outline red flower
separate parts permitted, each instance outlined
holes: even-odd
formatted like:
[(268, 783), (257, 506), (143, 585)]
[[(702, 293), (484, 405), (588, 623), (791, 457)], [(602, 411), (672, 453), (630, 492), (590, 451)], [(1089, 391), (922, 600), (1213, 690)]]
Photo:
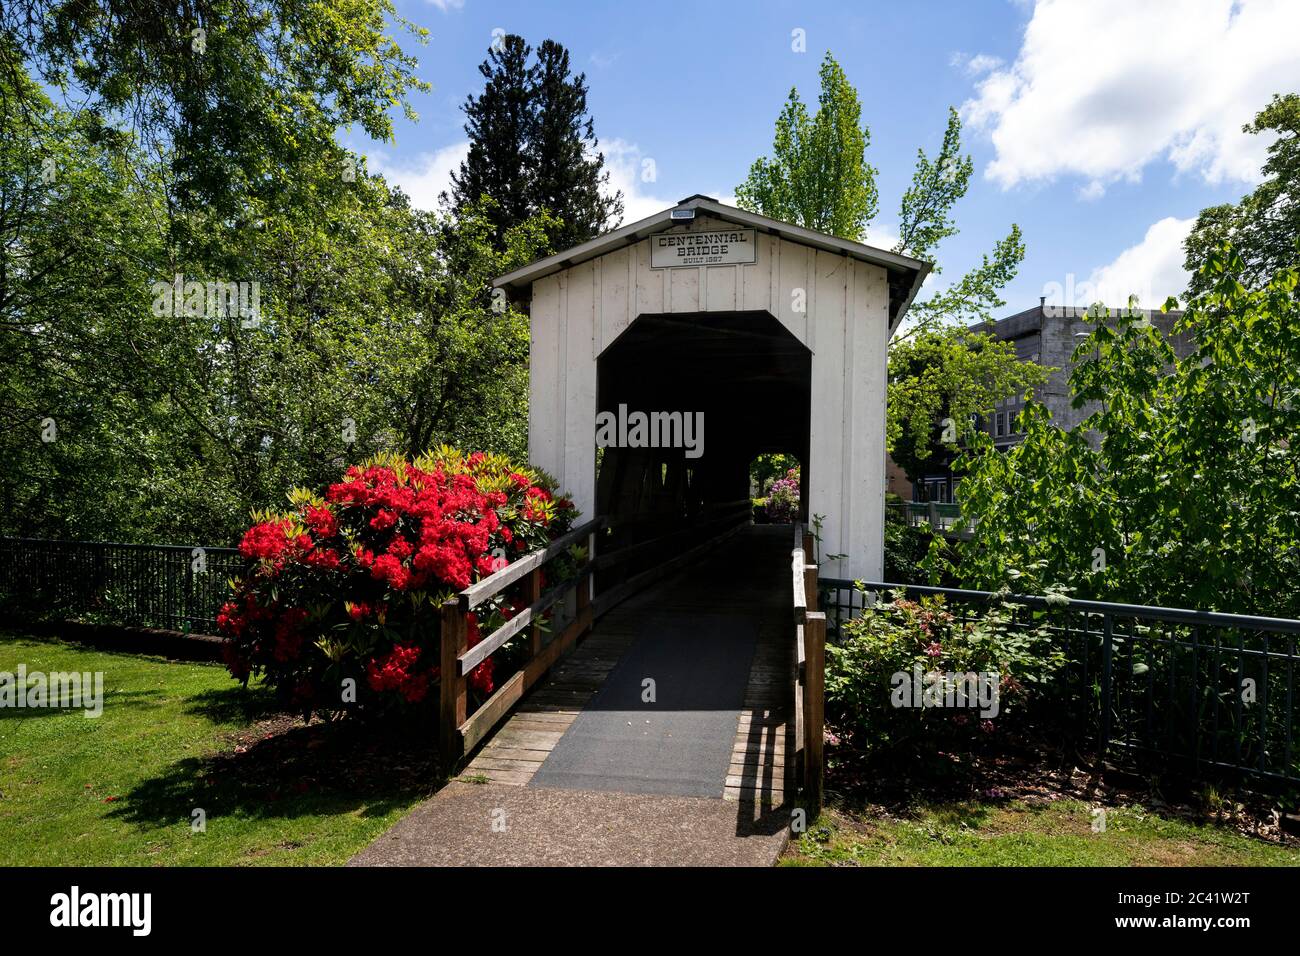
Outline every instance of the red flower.
[(335, 535), (338, 529), (337, 520), (332, 510), (326, 506), (317, 506), (313, 505), (306, 508), (305, 520), (310, 529), (320, 538), (326, 538)]
[(247, 619), (239, 613), (239, 605), (234, 602), (225, 602), (219, 611), (216, 619), (219, 629), (224, 633), (234, 637), (240, 637), (247, 625)]
[(367, 666), (367, 680), (370, 687), (377, 691), (398, 691), (408, 701), (417, 702), (425, 698), (429, 686), (430, 674), (426, 672), (411, 674), (410, 669), (419, 658), (421, 651), (418, 646), (397, 644), (384, 658), (371, 660)]
[(288, 521), (271, 521), (254, 525), (244, 535), (239, 546), (240, 553), (247, 559), (277, 559), (290, 547), (287, 533)]
[(326, 548), (319, 547), (305, 554), (304, 560), (308, 565), (326, 570), (337, 570), (340, 565), (340, 559), (337, 553)]
[(372, 578), (385, 581), (388, 585), (397, 590), (404, 590), (409, 586), (411, 578), (410, 572), (397, 557), (391, 554), (384, 554), (375, 558), (371, 570)]

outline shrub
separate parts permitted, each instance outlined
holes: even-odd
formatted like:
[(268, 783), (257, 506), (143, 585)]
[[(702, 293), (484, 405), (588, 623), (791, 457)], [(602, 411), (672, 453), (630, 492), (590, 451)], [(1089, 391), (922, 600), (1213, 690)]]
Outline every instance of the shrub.
[(921, 566), (928, 553), (932, 543), (937, 537), (943, 547), (942, 537), (934, 534), (929, 527), (911, 527), (902, 522), (890, 519), (884, 524), (884, 558), (885, 582), (904, 584), (926, 584), (929, 580), (928, 571)]
[(766, 506), (767, 514), (770, 521), (779, 523), (795, 521), (799, 515), (800, 497), (800, 473), (798, 468), (789, 468), (784, 478), (779, 479), (772, 484)]
[[(827, 714), (833, 725), (863, 749), (874, 753), (910, 749), (925, 757), (941, 751), (973, 747), (994, 734), (1009, 716), (1014, 718), (1029, 708), (1065, 662), (1043, 628), (1014, 622), (1010, 606), (992, 606), (974, 621), (958, 621), (941, 596), (924, 597), (914, 602), (898, 591), (843, 626), (839, 642), (828, 644), (825, 688)], [(979, 707), (972, 692), (964, 707), (955, 690), (962, 687), (942, 675), (990, 675), (985, 685), (995, 706)], [(954, 689), (953, 698), (936, 704), (933, 696)]]
[[(351, 468), (321, 496), (299, 488), (290, 493), (291, 510), (282, 514), (256, 514), (239, 547), (248, 564), (219, 615), (228, 670), (240, 681), (259, 675), (290, 703), (303, 710), (407, 710), (429, 705), (439, 676), (439, 606), (453, 594), (569, 530), (577, 513), (569, 499), (556, 496), (555, 481), (537, 470), (515, 467), (505, 457), (442, 448), (413, 462), (385, 455)], [(467, 625), (471, 646), (523, 607), (522, 582), (468, 616)], [(494, 658), (487, 659), (470, 674), (471, 694), (481, 700), (494, 690)]]

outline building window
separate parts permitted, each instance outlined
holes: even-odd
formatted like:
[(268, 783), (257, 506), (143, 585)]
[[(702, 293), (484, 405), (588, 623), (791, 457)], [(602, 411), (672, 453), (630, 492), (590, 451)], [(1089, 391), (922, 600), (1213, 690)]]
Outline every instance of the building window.
[(1006, 433), (1006, 412), (997, 412), (995, 418), (995, 437), (1003, 437)]

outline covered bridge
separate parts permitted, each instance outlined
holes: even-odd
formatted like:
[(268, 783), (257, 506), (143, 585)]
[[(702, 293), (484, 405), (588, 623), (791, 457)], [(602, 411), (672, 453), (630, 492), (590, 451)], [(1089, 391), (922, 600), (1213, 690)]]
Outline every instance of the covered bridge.
[(879, 579), (882, 572), (887, 343), (929, 270), (927, 263), (756, 215), (697, 194), (654, 215), (500, 277), (495, 284), (528, 311), (531, 325), (529, 455), (531, 463), (552, 473), (586, 515), (606, 515), (612, 524), (685, 522), (749, 496), (749, 465), (760, 453), (792, 453), (802, 464), (801, 519), (822, 515), (823, 575)]

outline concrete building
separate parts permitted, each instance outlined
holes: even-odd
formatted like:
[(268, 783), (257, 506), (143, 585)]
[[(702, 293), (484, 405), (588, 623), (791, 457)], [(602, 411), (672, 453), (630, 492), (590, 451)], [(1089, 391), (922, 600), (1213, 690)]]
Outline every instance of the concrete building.
[[(1065, 429), (1073, 428), (1097, 410), (1094, 402), (1076, 409), (1072, 407), (1069, 380), (1073, 366), (1071, 356), (1082, 339), (1096, 327), (1096, 322), (1087, 318), (1087, 309), (1050, 305), (1042, 298), (1039, 305), (988, 324), (971, 327), (975, 331), (989, 332), (1000, 340), (1012, 342), (1020, 359), (1055, 368), (1048, 381), (1034, 390), (1033, 398), (1047, 407), (1054, 423)], [(1023, 436), (1016, 430), (1016, 420), (1025, 403), (1025, 395), (1019, 394), (999, 403), (983, 425), (998, 447), (1009, 447), (1019, 442)], [(1171, 343), (1180, 360), (1192, 351), (1194, 345), (1186, 335), (1174, 335), (1173, 328), (1181, 312), (1162, 313), (1158, 310), (1141, 310), (1147, 319), (1160, 330)]]
[[(1086, 403), (1080, 408), (1073, 408), (1069, 380), (1074, 366), (1072, 355), (1082, 338), (1095, 329), (1096, 321), (1087, 318), (1087, 308), (1069, 308), (1047, 304), (1044, 297), (1037, 306), (989, 323), (972, 326), (971, 331), (991, 333), (998, 339), (1012, 343), (1020, 360), (1054, 368), (1048, 381), (1034, 390), (1033, 399), (1048, 407), (1054, 423), (1065, 429), (1073, 428), (1097, 410), (1095, 403)], [(1006, 450), (1024, 439), (1016, 423), (1027, 397), (1022, 393), (999, 402), (982, 424), (983, 430), (991, 436), (996, 447)], [(948, 461), (936, 460), (933, 466), (910, 487), (912, 501), (953, 502), (958, 481), (948, 467)], [(1193, 350), (1193, 342), (1184, 334), (1174, 335), (1173, 328), (1182, 312), (1163, 313), (1158, 310), (1141, 310), (1148, 320), (1162, 331), (1181, 360)], [(887, 475), (902, 471), (891, 460), (887, 459)]]

